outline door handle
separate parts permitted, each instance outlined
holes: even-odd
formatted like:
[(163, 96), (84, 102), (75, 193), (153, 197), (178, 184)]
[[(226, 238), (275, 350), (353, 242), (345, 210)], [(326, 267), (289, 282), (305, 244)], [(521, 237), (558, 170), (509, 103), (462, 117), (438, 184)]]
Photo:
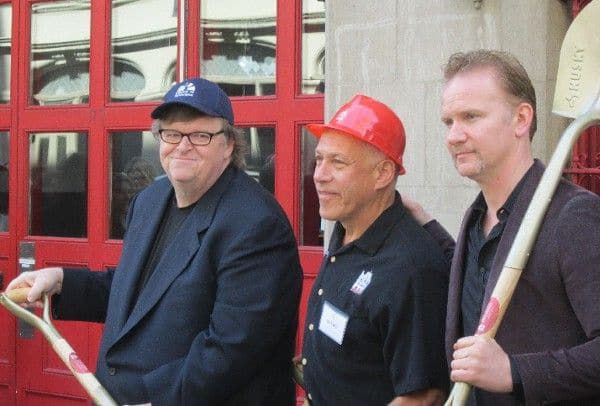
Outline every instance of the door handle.
[[(31, 271), (35, 269), (35, 242), (31, 241), (21, 241), (19, 244), (19, 249), (18, 270), (19, 274), (26, 271)], [(30, 325), (21, 319), (18, 319), (18, 336), (22, 339), (33, 339), (35, 329)]]

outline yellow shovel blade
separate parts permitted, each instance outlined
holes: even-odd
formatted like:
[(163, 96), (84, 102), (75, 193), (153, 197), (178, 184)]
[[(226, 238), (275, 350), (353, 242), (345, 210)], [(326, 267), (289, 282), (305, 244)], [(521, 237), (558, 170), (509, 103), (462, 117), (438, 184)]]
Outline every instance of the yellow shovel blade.
[(594, 0), (581, 11), (570, 25), (562, 44), (552, 111), (556, 114), (567, 117), (576, 118), (589, 109), (600, 94), (600, 0)]

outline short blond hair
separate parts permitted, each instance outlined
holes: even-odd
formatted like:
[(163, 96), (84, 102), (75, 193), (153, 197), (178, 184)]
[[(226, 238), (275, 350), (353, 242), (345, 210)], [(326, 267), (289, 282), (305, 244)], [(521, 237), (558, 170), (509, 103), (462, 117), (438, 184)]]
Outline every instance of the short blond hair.
[(535, 90), (529, 77), (526, 70), (514, 55), (504, 51), (483, 49), (466, 52), (459, 52), (451, 55), (448, 61), (443, 68), (445, 83), (449, 82), (452, 78), (458, 74), (480, 68), (488, 67), (495, 70), (499, 81), (502, 87), (511, 95), (515, 96), (521, 101), (530, 104), (533, 110), (532, 122), (529, 131), (530, 140), (532, 139), (537, 129), (536, 97)]

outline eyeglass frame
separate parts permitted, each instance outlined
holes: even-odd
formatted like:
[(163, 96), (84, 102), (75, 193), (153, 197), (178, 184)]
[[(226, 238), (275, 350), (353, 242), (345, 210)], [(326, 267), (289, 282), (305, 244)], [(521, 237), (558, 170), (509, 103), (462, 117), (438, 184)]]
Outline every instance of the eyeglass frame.
[[(225, 133), (224, 128), (217, 132), (199, 131), (195, 131), (187, 133), (172, 129), (164, 129), (162, 128), (157, 130), (156, 136), (162, 141), (168, 144), (172, 145), (176, 145), (180, 144), (184, 137), (187, 137), (190, 144), (196, 146), (204, 146), (209, 145), (213, 137), (220, 134)], [(171, 131), (179, 134), (180, 138), (178, 142), (174, 142), (166, 141), (163, 137), (163, 131)], [(202, 144), (194, 143), (190, 136), (194, 134), (200, 134), (208, 136), (208, 142)]]

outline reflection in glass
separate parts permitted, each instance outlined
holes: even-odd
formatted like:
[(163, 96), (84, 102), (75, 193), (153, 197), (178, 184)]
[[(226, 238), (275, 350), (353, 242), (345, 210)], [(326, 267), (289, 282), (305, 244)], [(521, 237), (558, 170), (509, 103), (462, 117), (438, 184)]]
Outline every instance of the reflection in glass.
[(12, 14), (11, 4), (9, 2), (4, 4), (0, 4), (0, 104), (7, 103), (10, 101), (10, 97), (11, 47)]
[(244, 139), (247, 146), (246, 163), (246, 173), (255, 179), (264, 187), (272, 193), (274, 193), (275, 165), (275, 129), (272, 127), (250, 127), (244, 129)]
[(9, 172), (9, 138), (7, 132), (0, 132), (0, 232), (4, 232), (8, 231), (8, 214), (9, 206), (8, 208), (9, 196), (8, 178)]
[(258, 0), (248, 3), (241, 3), (237, 0), (202, 0), (201, 5), (201, 47), (200, 52), (202, 76), (220, 84), (227, 94), (232, 96), (270, 95), (275, 93), (276, 62), (275, 57), (276, 35), (276, 0)]
[[(160, 100), (164, 94), (175, 80), (175, 70), (177, 54), (177, 1), (153, 0), (135, 0), (131, 1), (113, 0), (112, 5), (111, 32), (112, 67), (111, 88), (111, 101), (115, 102), (126, 101), (137, 101)], [(147, 15), (152, 18), (140, 18)]]
[(37, 3), (31, 4), (31, 44), (30, 67), (30, 82), (31, 86), (29, 100), (30, 104), (46, 105), (51, 104), (79, 104), (88, 102), (89, 92), (90, 14), (90, 3), (79, 1), (64, 1)]
[(159, 144), (150, 131), (130, 131), (128, 132), (112, 132), (111, 137), (111, 178), (110, 189), (111, 193), (110, 200), (110, 224), (109, 237), (115, 239), (122, 239), (125, 229), (125, 220), (130, 198), (147, 186), (158, 177), (165, 174), (160, 164), (158, 148)]
[(302, 132), (301, 165), (301, 190), (300, 245), (313, 246), (323, 246), (323, 235), (324, 227), (319, 214), (319, 205), (318, 198), (313, 180), (315, 162), (314, 158), (317, 139), (303, 127)]
[(301, 85), (302, 93), (308, 94), (319, 93), (324, 93), (325, 79), (325, 0), (302, 0), (302, 72)]
[(76, 237), (85, 237), (87, 233), (87, 137), (85, 133), (34, 133), (29, 135), (29, 183), (30, 187), (29, 206), (29, 232), (33, 235)]

